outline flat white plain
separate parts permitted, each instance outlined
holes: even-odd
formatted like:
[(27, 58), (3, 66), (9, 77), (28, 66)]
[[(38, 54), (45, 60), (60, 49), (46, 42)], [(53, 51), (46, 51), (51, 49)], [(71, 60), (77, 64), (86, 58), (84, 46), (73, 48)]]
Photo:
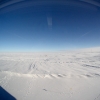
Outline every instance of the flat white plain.
[(88, 49), (84, 50), (67, 52), (65, 50), (64, 52), (40, 53), (0, 53), (0, 86), (2, 87), (18, 100), (100, 100), (100, 49)]

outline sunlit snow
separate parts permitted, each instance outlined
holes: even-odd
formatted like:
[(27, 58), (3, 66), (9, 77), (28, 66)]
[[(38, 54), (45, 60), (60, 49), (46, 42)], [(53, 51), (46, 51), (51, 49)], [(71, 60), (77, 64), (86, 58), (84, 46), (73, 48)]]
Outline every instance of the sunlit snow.
[(69, 52), (67, 51), (46, 53), (48, 52), (42, 53), (0, 53), (0, 86), (3, 88), (18, 100), (100, 100), (100, 49), (87, 49), (85, 50), (73, 51)]

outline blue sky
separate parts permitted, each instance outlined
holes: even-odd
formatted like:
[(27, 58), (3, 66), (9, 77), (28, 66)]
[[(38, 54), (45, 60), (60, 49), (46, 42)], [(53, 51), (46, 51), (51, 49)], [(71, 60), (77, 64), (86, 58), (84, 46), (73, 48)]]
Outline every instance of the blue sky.
[(44, 6), (41, 10), (41, 7), (39, 7), (35, 9), (34, 8), (33, 6), (30, 7), (22, 8), (3, 13), (0, 13), (0, 51), (20, 51), (18, 52), (26, 51), (24, 52), (31, 51), (51, 51), (68, 50), (82, 48), (99, 47), (100, 45), (100, 10), (97, 8), (96, 10), (85, 8), (69, 6), (57, 6), (47, 7), (47, 10)]

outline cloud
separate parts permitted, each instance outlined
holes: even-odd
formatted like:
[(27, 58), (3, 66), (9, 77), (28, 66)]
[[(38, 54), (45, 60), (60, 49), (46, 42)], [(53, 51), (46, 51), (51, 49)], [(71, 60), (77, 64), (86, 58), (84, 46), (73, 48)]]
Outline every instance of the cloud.
[(90, 33), (91, 32), (87, 32), (83, 34), (79, 37), (83, 37)]

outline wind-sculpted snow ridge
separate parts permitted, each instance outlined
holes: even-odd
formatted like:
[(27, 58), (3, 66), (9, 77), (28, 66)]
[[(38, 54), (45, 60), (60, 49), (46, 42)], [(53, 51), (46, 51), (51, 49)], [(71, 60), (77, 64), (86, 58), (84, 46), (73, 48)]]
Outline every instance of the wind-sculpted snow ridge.
[(14, 76), (19, 77), (24, 77), (28, 78), (26, 77), (33, 78), (47, 78), (51, 79), (55, 78), (59, 79), (60, 78), (72, 78), (76, 77), (77, 78), (85, 78), (90, 77), (88, 78), (100, 77), (100, 74), (96, 73), (86, 74), (75, 74), (71, 73), (65, 74), (25, 74), (13, 72), (7, 71), (0, 71), (1, 76), (3, 74), (7, 76), (9, 75), (10, 77)]
[(67, 76), (63, 74), (24, 74), (12, 72), (6, 71), (1, 71), (0, 73), (3, 74), (10, 75), (11, 76), (24, 77), (37, 78), (63, 78)]
[(12, 72), (6, 71), (1, 71), (0, 73), (3, 74), (9, 75), (12, 76), (25, 77), (39, 78), (57, 78), (66, 77), (68, 75), (62, 74), (24, 74)]

